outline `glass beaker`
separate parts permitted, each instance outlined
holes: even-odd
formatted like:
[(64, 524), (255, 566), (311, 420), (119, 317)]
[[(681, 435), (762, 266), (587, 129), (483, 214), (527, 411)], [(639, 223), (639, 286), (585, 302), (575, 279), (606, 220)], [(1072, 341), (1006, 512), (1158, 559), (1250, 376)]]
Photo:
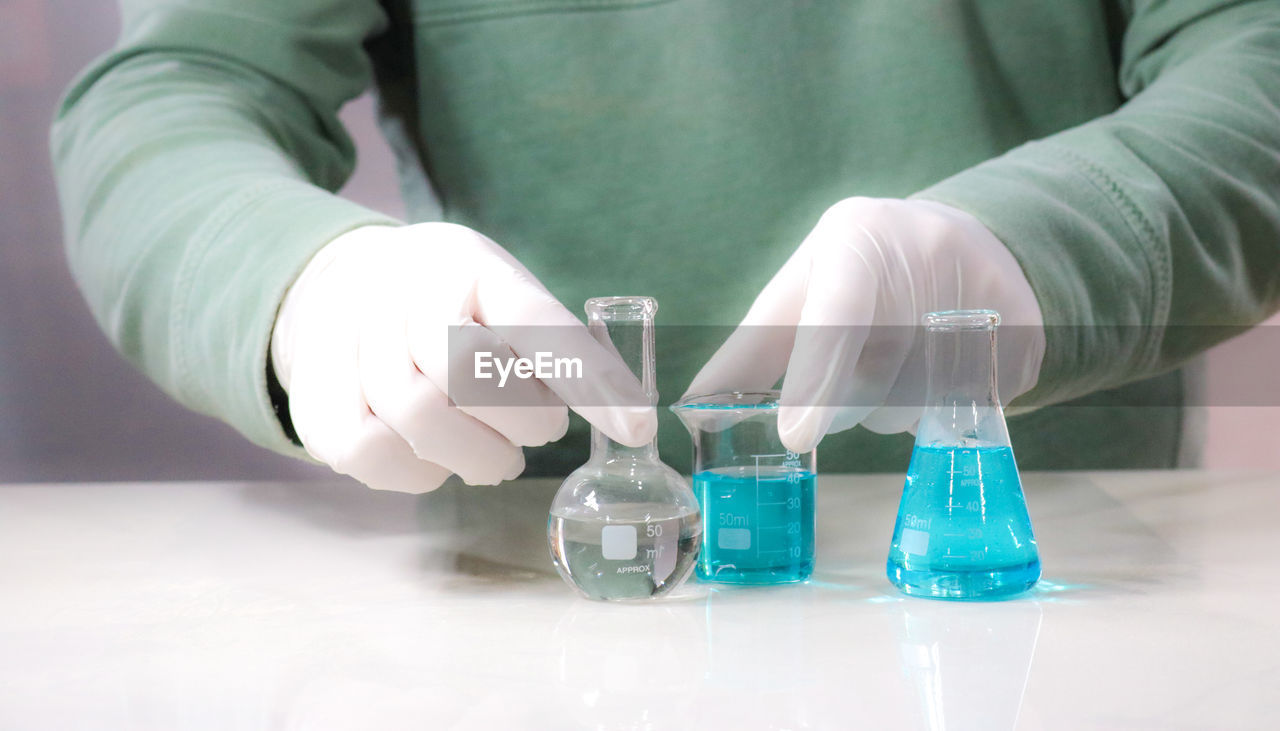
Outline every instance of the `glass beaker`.
[[(699, 548), (702, 526), (697, 502), (684, 477), (659, 460), (656, 439), (641, 447), (630, 447), (614, 441), (593, 426), (590, 459), (566, 478), (553, 500), (548, 522), (548, 541), (555, 566), (564, 580), (588, 598), (603, 600), (651, 598), (666, 594), (689, 577)], [(588, 327), (597, 340), (618, 354), (639, 379), (651, 403), (657, 404), (653, 323), (658, 303), (651, 297), (606, 297), (587, 300)]]
[(907, 595), (947, 599), (996, 598), (1021, 593), (1035, 584), (1041, 574), (1038, 552), (997, 389), (996, 372), (996, 333), (1000, 315), (991, 309), (928, 313), (924, 318), (927, 378), (926, 400), (903, 491), (887, 563), (887, 577)]
[(738, 584), (770, 584), (803, 581), (810, 576), (814, 564), (816, 451), (800, 454), (786, 449), (781, 443), (777, 426), (779, 391), (751, 393), (735, 392), (685, 398), (670, 407), (691, 433), (694, 444), (694, 488), (703, 514), (702, 550), (696, 567), (699, 579)]

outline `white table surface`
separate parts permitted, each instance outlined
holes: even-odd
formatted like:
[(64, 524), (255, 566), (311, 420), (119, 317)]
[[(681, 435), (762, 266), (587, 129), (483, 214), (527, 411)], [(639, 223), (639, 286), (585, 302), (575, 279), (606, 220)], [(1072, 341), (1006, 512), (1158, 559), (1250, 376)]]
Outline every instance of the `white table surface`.
[(808, 584), (773, 588), (716, 588), (691, 581), (671, 599), (635, 605), (602, 604), (577, 598), (554, 573), (545, 545), (545, 519), (555, 482), (523, 481), (496, 488), (446, 488), (424, 497), (372, 492), (348, 481), (318, 484), (204, 483), (14, 485), (0, 487), (0, 729), (490, 728), (1276, 729), (1280, 718), (1280, 473), (1137, 472), (1030, 474), (1023, 478), (1046, 572), (1040, 588), (1027, 598), (997, 603), (957, 603), (905, 598), (886, 581), (883, 566), (901, 487), (901, 476), (822, 476), (819, 485), (818, 570)]

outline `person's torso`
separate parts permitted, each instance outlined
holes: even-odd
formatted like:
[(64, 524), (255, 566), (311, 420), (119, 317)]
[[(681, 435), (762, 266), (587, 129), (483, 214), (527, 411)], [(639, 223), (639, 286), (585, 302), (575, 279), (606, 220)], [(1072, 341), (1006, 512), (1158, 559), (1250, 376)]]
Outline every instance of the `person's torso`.
[[(426, 171), (447, 219), (473, 227), (504, 245), (573, 311), (592, 295), (645, 294), (659, 299), (659, 386), (667, 403), (676, 397), (829, 205), (852, 195), (901, 197), (1022, 143), (1109, 113), (1119, 105), (1114, 54), (1122, 28), (1103, 2), (756, 0), (383, 0), (393, 21), (391, 31), (370, 43), (391, 138), (396, 144), (412, 218)], [(1144, 458), (1131, 443), (1062, 449), (1062, 433), (1112, 431), (1132, 434), (1135, 415), (1102, 409), (1073, 409), (1010, 423), (1020, 460), (1027, 467), (1153, 465), (1176, 452), (1178, 409), (1140, 415), (1165, 424), (1142, 435), (1152, 449)], [(823, 469), (905, 469), (910, 437), (882, 438), (859, 429), (823, 441)], [(533, 471), (562, 472), (583, 458), (581, 422), (564, 445), (529, 455)], [(662, 454), (674, 464), (687, 464), (688, 440), (675, 420), (664, 416)]]

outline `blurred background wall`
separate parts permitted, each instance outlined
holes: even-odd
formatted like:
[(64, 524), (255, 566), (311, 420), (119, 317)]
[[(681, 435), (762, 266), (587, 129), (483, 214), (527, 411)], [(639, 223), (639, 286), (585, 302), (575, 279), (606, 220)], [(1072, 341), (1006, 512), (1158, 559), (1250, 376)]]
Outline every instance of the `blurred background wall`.
[[(325, 469), (277, 456), (250, 445), (222, 423), (184, 411), (117, 355), (93, 322), (70, 277), (63, 256), (60, 225), (47, 148), (48, 127), (59, 96), (79, 70), (112, 45), (119, 27), (115, 3), (105, 0), (0, 0), (0, 482), (167, 479), (246, 479), (295, 478), (327, 474)], [(1280, 467), (1280, 407), (1222, 407), (1205, 409), (1208, 436), (1204, 461), (1210, 467)], [(372, 101), (367, 95), (349, 105), (342, 114), (359, 148), (359, 168), (342, 193), (373, 208), (399, 216), (403, 210), (395, 184), (393, 159), (376, 130)], [(1208, 356), (1208, 403), (1215, 403), (1214, 392), (1239, 394), (1241, 380), (1277, 381), (1276, 338), (1258, 331), (1224, 344)]]

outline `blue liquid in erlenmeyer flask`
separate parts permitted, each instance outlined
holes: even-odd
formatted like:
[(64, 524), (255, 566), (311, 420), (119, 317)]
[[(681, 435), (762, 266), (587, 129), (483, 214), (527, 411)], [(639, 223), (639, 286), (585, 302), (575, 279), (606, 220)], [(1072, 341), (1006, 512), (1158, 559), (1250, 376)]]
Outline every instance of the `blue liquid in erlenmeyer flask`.
[(889, 579), (908, 595), (953, 599), (997, 598), (1020, 593), (1034, 585), (1041, 574), (1038, 552), (1012, 450), (1008, 446), (980, 447), (929, 445), (916, 447), (912, 455), (887, 565)]

